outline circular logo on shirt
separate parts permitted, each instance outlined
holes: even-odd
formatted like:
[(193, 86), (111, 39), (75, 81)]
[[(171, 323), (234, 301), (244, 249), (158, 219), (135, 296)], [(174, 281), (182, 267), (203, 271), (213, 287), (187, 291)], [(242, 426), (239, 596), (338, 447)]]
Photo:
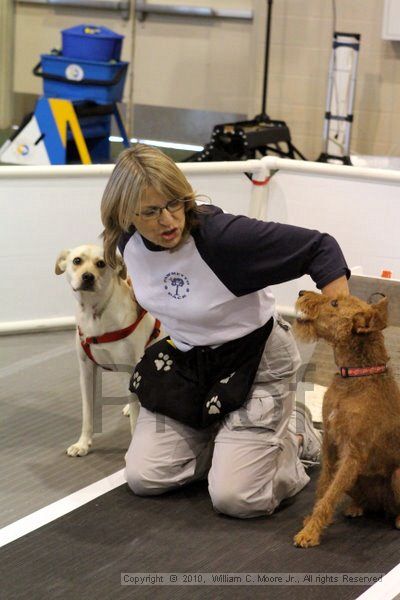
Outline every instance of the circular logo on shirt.
[(190, 291), (190, 286), (188, 278), (183, 274), (176, 272), (169, 272), (164, 278), (164, 289), (167, 291), (168, 295), (176, 299), (183, 299), (187, 296)]

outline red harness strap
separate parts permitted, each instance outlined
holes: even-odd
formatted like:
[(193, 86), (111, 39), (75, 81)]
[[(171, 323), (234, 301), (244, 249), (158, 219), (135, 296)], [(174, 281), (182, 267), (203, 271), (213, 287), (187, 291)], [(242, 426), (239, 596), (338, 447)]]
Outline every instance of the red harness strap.
[[(130, 335), (137, 327), (143, 318), (148, 313), (144, 309), (136, 321), (129, 326), (123, 329), (106, 333), (100, 336), (87, 337), (87, 338), (83, 340), (81, 339), (81, 345), (88, 358), (94, 362), (97, 365), (101, 366), (94, 358), (90, 348), (90, 344), (98, 344), (118, 341)], [(159, 320), (156, 318), (153, 330), (145, 346), (146, 347), (150, 344), (152, 340), (157, 339), (160, 333), (160, 329), (161, 325)], [(82, 338), (83, 334), (78, 326), (78, 331), (80, 338)], [(107, 370), (113, 370), (107, 367), (101, 367)]]
[(145, 348), (155, 339), (157, 339), (160, 334), (161, 328), (161, 322), (157, 319), (156, 318), (152, 333), (151, 334), (145, 346)]
[(340, 367), (340, 374), (343, 378), (350, 377), (356, 377), (372, 375), (384, 373), (387, 369), (386, 365), (377, 365), (379, 366), (361, 367)]

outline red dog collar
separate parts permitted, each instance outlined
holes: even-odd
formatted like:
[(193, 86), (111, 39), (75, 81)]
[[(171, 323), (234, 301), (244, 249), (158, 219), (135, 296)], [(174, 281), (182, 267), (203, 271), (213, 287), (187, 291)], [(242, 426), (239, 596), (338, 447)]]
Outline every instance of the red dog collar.
[(340, 367), (340, 374), (343, 378), (350, 377), (357, 377), (366, 376), (384, 373), (387, 369), (386, 365), (378, 365), (380, 366), (360, 367)]

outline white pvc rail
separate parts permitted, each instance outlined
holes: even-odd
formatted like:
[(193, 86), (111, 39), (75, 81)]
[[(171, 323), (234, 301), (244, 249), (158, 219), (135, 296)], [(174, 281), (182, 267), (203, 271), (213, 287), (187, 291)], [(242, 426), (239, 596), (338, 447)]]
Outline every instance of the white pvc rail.
[[(0, 168), (0, 180), (6, 178), (56, 178), (67, 175), (74, 178), (80, 178), (110, 175), (115, 165), (110, 164), (108, 165), (73, 165), (51, 166), (5, 166)], [(178, 165), (185, 174), (195, 174), (218, 173), (224, 174), (229, 173), (243, 173), (247, 172), (256, 173), (264, 173), (266, 168), (263, 164), (261, 160), (250, 160), (241, 162), (222, 162), (200, 163), (182, 163)]]
[(374, 168), (337, 165), (332, 164), (292, 160), (269, 156), (264, 158), (260, 161), (267, 172), (273, 170), (282, 170), (290, 172), (319, 175), (329, 175), (333, 177), (338, 177), (346, 179), (351, 179), (375, 181), (396, 183), (400, 183), (400, 171)]
[[(233, 173), (251, 173), (255, 175), (256, 179), (262, 181), (273, 171), (282, 170), (289, 172), (320, 175), (328, 175), (342, 178), (396, 183), (400, 183), (400, 171), (394, 170), (336, 165), (331, 164), (292, 160), (268, 156), (258, 160), (253, 160), (234, 162), (184, 163), (178, 165), (185, 174), (197, 174), (218, 173), (222, 174)], [(4, 178), (56, 178), (68, 174), (68, 177), (80, 178), (110, 175), (115, 165), (64, 165), (62, 166), (20, 166), (0, 167), (0, 180)]]

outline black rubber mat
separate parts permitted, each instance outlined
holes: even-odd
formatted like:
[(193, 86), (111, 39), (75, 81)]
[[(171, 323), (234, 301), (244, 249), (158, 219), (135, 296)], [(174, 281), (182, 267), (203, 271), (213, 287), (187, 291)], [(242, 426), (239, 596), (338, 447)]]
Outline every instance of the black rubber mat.
[(270, 517), (244, 520), (231, 518), (216, 513), (211, 506), (206, 482), (198, 482), (172, 493), (156, 497), (137, 497), (124, 485), (3, 548), (1, 554), (0, 569), (2, 573), (1, 599), (67, 599), (84, 598), (103, 599), (126, 598), (218, 598), (331, 599), (356, 599), (369, 586), (120, 586), (121, 572), (138, 573), (175, 572), (210, 573), (388, 573), (399, 561), (400, 532), (382, 517), (347, 520), (339, 515), (334, 524), (326, 533), (321, 546), (310, 549), (297, 549), (292, 544), (292, 536), (299, 528), (303, 517), (312, 506), (317, 473), (313, 471), (311, 485)]

